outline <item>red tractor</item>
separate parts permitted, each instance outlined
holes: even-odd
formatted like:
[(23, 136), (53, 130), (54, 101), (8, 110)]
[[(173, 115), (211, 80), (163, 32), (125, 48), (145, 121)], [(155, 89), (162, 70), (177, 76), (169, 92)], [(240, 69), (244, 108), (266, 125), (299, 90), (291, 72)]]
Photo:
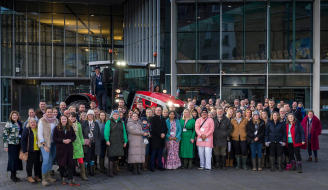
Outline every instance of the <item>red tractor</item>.
[[(136, 101), (142, 100), (145, 108), (156, 106), (161, 106), (163, 109), (173, 104), (176, 108), (177, 112), (181, 113), (183, 108), (185, 107), (184, 102), (174, 97), (167, 94), (161, 93), (155, 93), (149, 92), (150, 87), (151, 79), (149, 75), (150, 71), (155, 68), (155, 64), (145, 63), (128, 63), (116, 61), (112, 63), (109, 61), (98, 61), (94, 62), (90, 62), (89, 65), (92, 69), (92, 76), (94, 73), (94, 66), (99, 65), (104, 78), (103, 82), (107, 85), (108, 89), (107, 96), (108, 110), (111, 110), (117, 108), (117, 104), (119, 99), (124, 99), (126, 105), (128, 109), (133, 109), (136, 105)], [(78, 107), (79, 104), (84, 103), (88, 109), (90, 100), (95, 100), (97, 103), (96, 97), (92, 97), (91, 93), (82, 93), (80, 94), (72, 94), (67, 97), (65, 101), (67, 105)], [(112, 77), (112, 80), (109, 78)]]

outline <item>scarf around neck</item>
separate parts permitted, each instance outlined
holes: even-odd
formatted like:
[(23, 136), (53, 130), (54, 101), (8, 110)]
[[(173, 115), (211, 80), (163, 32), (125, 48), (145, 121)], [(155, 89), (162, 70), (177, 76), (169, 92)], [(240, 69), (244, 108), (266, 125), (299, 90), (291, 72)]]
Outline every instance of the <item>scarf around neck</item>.
[(54, 115), (52, 118), (48, 118), (45, 113), (43, 116), (43, 118), (49, 123), (54, 123), (56, 121), (56, 117)]

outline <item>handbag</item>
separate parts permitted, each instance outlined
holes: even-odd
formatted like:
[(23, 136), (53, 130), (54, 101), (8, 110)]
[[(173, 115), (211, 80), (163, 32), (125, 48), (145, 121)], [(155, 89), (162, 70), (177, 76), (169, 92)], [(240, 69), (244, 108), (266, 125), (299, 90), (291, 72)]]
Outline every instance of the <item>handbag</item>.
[(27, 148), (27, 152), (25, 153), (24, 154), (21, 148), (19, 155), (19, 159), (23, 161), (28, 161), (28, 155), (29, 147), (29, 143), (30, 129), (29, 132), (28, 139)]

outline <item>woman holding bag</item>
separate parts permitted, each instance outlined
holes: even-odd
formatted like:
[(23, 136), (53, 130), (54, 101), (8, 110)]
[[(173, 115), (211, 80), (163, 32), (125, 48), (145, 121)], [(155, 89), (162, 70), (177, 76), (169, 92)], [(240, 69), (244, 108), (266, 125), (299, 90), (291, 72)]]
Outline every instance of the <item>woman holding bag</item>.
[[(27, 125), (22, 134), (22, 141), (21, 139), (22, 147), (22, 152), (24, 153), (28, 153), (28, 158), (26, 166), (26, 170), (28, 178), (27, 178), (29, 182), (34, 183), (35, 181), (40, 182), (41, 182), (41, 171), (40, 152), (40, 148), (39, 148), (37, 143), (38, 139), (37, 134), (37, 123), (36, 119), (32, 118), (30, 118)], [(32, 169), (34, 165), (34, 169), (35, 179), (33, 179), (32, 174)]]

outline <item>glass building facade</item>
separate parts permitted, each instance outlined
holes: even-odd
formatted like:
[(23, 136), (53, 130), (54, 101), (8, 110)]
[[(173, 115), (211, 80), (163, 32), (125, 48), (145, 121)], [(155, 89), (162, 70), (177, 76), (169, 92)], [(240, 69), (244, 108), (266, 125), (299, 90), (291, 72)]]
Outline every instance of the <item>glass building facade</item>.
[(21, 113), (23, 119), (27, 119), (27, 112), (30, 107), (37, 109), (39, 100), (44, 99), (49, 106), (57, 107), (70, 93), (80, 93), (89, 92), (90, 74), (88, 63), (92, 61), (105, 61), (110, 59), (109, 49), (113, 49), (113, 60), (123, 60), (123, 33), (124, 9), (123, 4), (115, 5), (111, 5), (112, 1), (94, 1), (91, 3), (76, 1), (51, 1), (1, 0), (1, 73), (1, 122), (6, 121), (12, 109), (17, 110)]

